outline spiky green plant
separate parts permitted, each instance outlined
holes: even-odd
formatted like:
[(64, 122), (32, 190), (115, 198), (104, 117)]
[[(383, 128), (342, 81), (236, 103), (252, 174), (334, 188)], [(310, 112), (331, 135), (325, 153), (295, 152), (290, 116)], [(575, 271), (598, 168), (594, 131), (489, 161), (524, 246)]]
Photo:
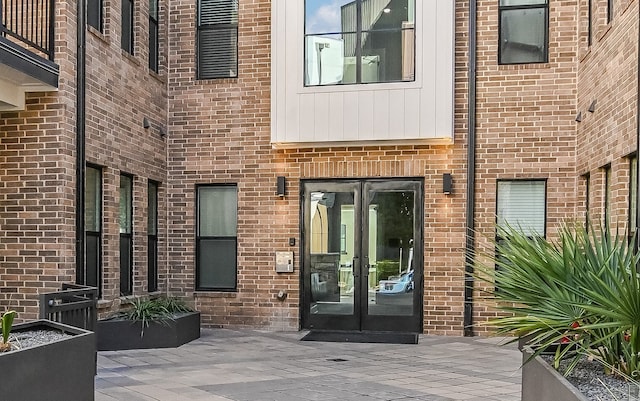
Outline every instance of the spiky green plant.
[(144, 334), (144, 329), (153, 321), (165, 324), (170, 320), (172, 320), (175, 313), (189, 312), (194, 311), (179, 299), (174, 297), (155, 297), (146, 299), (135, 299), (129, 302), (130, 306), (116, 315), (121, 318), (141, 323), (141, 338)]
[(495, 253), (487, 253), (489, 262), (476, 267), (475, 278), (492, 284), (494, 289), (488, 291), (491, 298), (496, 300), (498, 308), (506, 312), (506, 316), (492, 320), (489, 324), (496, 326), (500, 334), (508, 333), (527, 338), (536, 355), (557, 344), (567, 344), (556, 349), (555, 362), (557, 368), (560, 359), (572, 358), (565, 373), (570, 372), (580, 358), (586, 354), (598, 355), (609, 372), (635, 377), (639, 371), (640, 333), (640, 281), (637, 269), (640, 258), (633, 243), (629, 243), (626, 236), (603, 229), (597, 230), (565, 225), (560, 230), (558, 240), (554, 242), (538, 237), (531, 237), (512, 227), (498, 227), (498, 236), (503, 239), (495, 243)]
[(17, 313), (12, 310), (4, 313), (0, 321), (0, 328), (2, 332), (2, 344), (0, 344), (0, 352), (10, 350), (11, 346), (9, 342), (9, 339), (13, 324), (14, 319)]

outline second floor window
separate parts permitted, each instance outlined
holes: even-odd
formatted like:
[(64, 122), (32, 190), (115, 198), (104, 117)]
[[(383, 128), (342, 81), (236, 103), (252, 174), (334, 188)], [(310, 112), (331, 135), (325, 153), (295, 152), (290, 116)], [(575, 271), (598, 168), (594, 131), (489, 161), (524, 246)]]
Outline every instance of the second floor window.
[(543, 63), (548, 61), (548, 0), (499, 0), (499, 64)]
[(121, 4), (122, 10), (122, 21), (121, 42), (121, 48), (130, 54), (134, 54), (134, 11), (133, 0), (122, 0)]
[(102, 0), (87, 0), (86, 7), (87, 7), (86, 16), (87, 20), (86, 23), (99, 31), (102, 32), (102, 6), (103, 8)]
[(415, 0), (382, 1), (360, 0), (305, 0), (305, 27), (304, 82), (306, 86), (413, 81), (415, 77)]
[(153, 72), (158, 72), (159, 68), (159, 37), (158, 22), (159, 18), (158, 5), (158, 0), (150, 0), (149, 3), (149, 67)]
[(232, 78), (238, 76), (238, 0), (198, 0), (197, 40), (197, 79)]

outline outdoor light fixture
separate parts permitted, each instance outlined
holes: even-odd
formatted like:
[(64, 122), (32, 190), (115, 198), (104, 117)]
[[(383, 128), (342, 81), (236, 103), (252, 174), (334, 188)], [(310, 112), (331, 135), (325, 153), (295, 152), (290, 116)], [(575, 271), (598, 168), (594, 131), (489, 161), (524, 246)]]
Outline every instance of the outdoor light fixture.
[(577, 122), (581, 122), (582, 120), (582, 113), (580, 112), (576, 115), (575, 120)]
[(597, 100), (593, 100), (588, 109), (588, 111), (592, 113), (594, 112), (596, 108)]
[(277, 179), (277, 195), (280, 197), (284, 197), (286, 193), (286, 181), (285, 176), (278, 176)]
[(451, 194), (452, 192), (452, 175), (449, 173), (444, 173), (443, 176), (443, 193), (447, 195)]
[(148, 118), (146, 117), (144, 117), (143, 120), (143, 128), (148, 129), (150, 126), (150, 122)]

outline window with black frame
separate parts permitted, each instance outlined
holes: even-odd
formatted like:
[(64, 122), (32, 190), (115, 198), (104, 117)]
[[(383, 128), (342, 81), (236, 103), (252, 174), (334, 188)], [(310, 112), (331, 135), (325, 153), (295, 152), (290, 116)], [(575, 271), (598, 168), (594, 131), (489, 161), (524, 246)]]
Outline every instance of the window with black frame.
[(133, 209), (133, 180), (131, 176), (124, 174), (120, 175), (119, 196), (119, 220), (120, 242), (120, 295), (131, 295), (133, 291), (133, 273), (132, 264), (133, 254), (132, 235), (133, 221), (132, 217)]
[(304, 81), (305, 86), (415, 81), (415, 0), (376, 1), (372, 0), (305, 0)]
[(238, 76), (238, 0), (198, 0), (197, 39), (197, 79), (233, 78)]
[(196, 290), (205, 290), (232, 291), (237, 288), (237, 206), (238, 200), (237, 185), (208, 185), (197, 187), (197, 226), (196, 249)]
[(152, 71), (157, 72), (159, 71), (159, 31), (158, 27), (159, 17), (159, 0), (149, 0), (149, 67)]
[(86, 23), (90, 26), (101, 32), (102, 32), (103, 28), (102, 23), (102, 14), (103, 4), (102, 0), (87, 0), (86, 7), (87, 7), (86, 14), (87, 19)]
[[(508, 246), (504, 238), (499, 235), (500, 230), (517, 230), (526, 235), (533, 240), (537, 238), (544, 238), (546, 234), (546, 180), (498, 180), (497, 187), (496, 216), (498, 229), (496, 235), (496, 242), (498, 247)], [(501, 257), (497, 249), (496, 269), (500, 268)], [(496, 289), (499, 289), (499, 282), (496, 282)]]
[(98, 288), (99, 296), (102, 294), (101, 287), (102, 270), (101, 263), (101, 241), (102, 219), (102, 172), (100, 168), (87, 165), (85, 173), (85, 221), (86, 259), (84, 271), (77, 272), (77, 283)]
[(607, 24), (611, 23), (613, 21), (614, 11), (614, 1), (612, 0), (607, 0)]
[(604, 176), (603, 201), (603, 211), (604, 209), (603, 217), (603, 221), (604, 227), (609, 228), (611, 220), (611, 200), (612, 196), (611, 192), (612, 178), (612, 174), (611, 165), (609, 164), (602, 167), (602, 171)]
[(121, 25), (121, 46), (123, 50), (132, 55), (134, 54), (134, 5), (133, 0), (121, 0), (121, 10), (122, 14)]
[(582, 178), (584, 181), (584, 186), (585, 190), (584, 197), (585, 219), (585, 226), (587, 231), (589, 230), (590, 220), (590, 200), (591, 182), (590, 175), (591, 174), (587, 173), (582, 176)]
[(150, 180), (148, 181), (147, 216), (147, 256), (148, 292), (155, 292), (158, 288), (158, 191), (159, 183)]
[(549, 13), (548, 0), (499, 0), (499, 47), (498, 52), (499, 64), (510, 64), (543, 63), (548, 62), (548, 27)]

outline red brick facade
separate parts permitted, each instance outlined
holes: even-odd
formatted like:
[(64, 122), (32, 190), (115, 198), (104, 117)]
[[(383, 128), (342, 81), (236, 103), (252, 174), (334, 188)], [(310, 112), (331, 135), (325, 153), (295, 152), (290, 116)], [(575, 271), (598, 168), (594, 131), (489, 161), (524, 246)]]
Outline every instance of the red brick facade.
[[(134, 176), (134, 296), (147, 295), (146, 201), (148, 180), (159, 182), (159, 291), (182, 296), (196, 304), (206, 326), (258, 327), (277, 331), (300, 328), (300, 180), (332, 178), (424, 177), (424, 282), (423, 327), (425, 334), (463, 334), (468, 106), (469, 1), (456, 1), (454, 142), (448, 146), (411, 143), (384, 146), (379, 144), (279, 149), (271, 145), (271, 0), (239, 0), (238, 79), (196, 80), (196, 1), (190, 0), (160, 1), (160, 74), (149, 71), (147, 64), (147, 3), (136, 2), (134, 56), (120, 50), (120, 2), (106, 1), (103, 34), (91, 28), (87, 31), (87, 162), (103, 170), (102, 302), (103, 315), (119, 305), (119, 177), (122, 172)], [(607, 25), (604, 15), (606, 0), (594, 1), (593, 43), (587, 47), (587, 1), (571, 2), (549, 1), (549, 63), (498, 66), (498, 0), (477, 1), (477, 85), (475, 225), (479, 249), (494, 235), (497, 179), (546, 179), (546, 235), (553, 237), (562, 221), (584, 218), (585, 173), (590, 173), (590, 216), (601, 215), (603, 194), (602, 165), (612, 165), (613, 219), (626, 225), (628, 209), (628, 155), (636, 150), (638, 1), (616, 1), (613, 21)], [(23, 319), (37, 314), (36, 294), (75, 280), (75, 27), (74, 5), (59, 5), (56, 60), (61, 70), (59, 92), (30, 95), (26, 111), (0, 114), (0, 306), (16, 308)], [(237, 292), (195, 291), (196, 185), (232, 183), (238, 187), (238, 215)], [(295, 251), (294, 274), (277, 274), (274, 268), (274, 251)], [(483, 322), (497, 312), (475, 292), (473, 322)], [(455, 189), (451, 195), (442, 194), (442, 173), (452, 173)], [(275, 192), (277, 176), (287, 177), (287, 195), (281, 198)], [(282, 289), (289, 295), (282, 303), (275, 295)], [(145, 116), (152, 124), (147, 130), (141, 125)], [(596, 99), (596, 111), (586, 111)], [(296, 247), (289, 246), (289, 238), (296, 238)], [(579, 111), (583, 122), (574, 121)], [(480, 325), (474, 331), (487, 332)]]

